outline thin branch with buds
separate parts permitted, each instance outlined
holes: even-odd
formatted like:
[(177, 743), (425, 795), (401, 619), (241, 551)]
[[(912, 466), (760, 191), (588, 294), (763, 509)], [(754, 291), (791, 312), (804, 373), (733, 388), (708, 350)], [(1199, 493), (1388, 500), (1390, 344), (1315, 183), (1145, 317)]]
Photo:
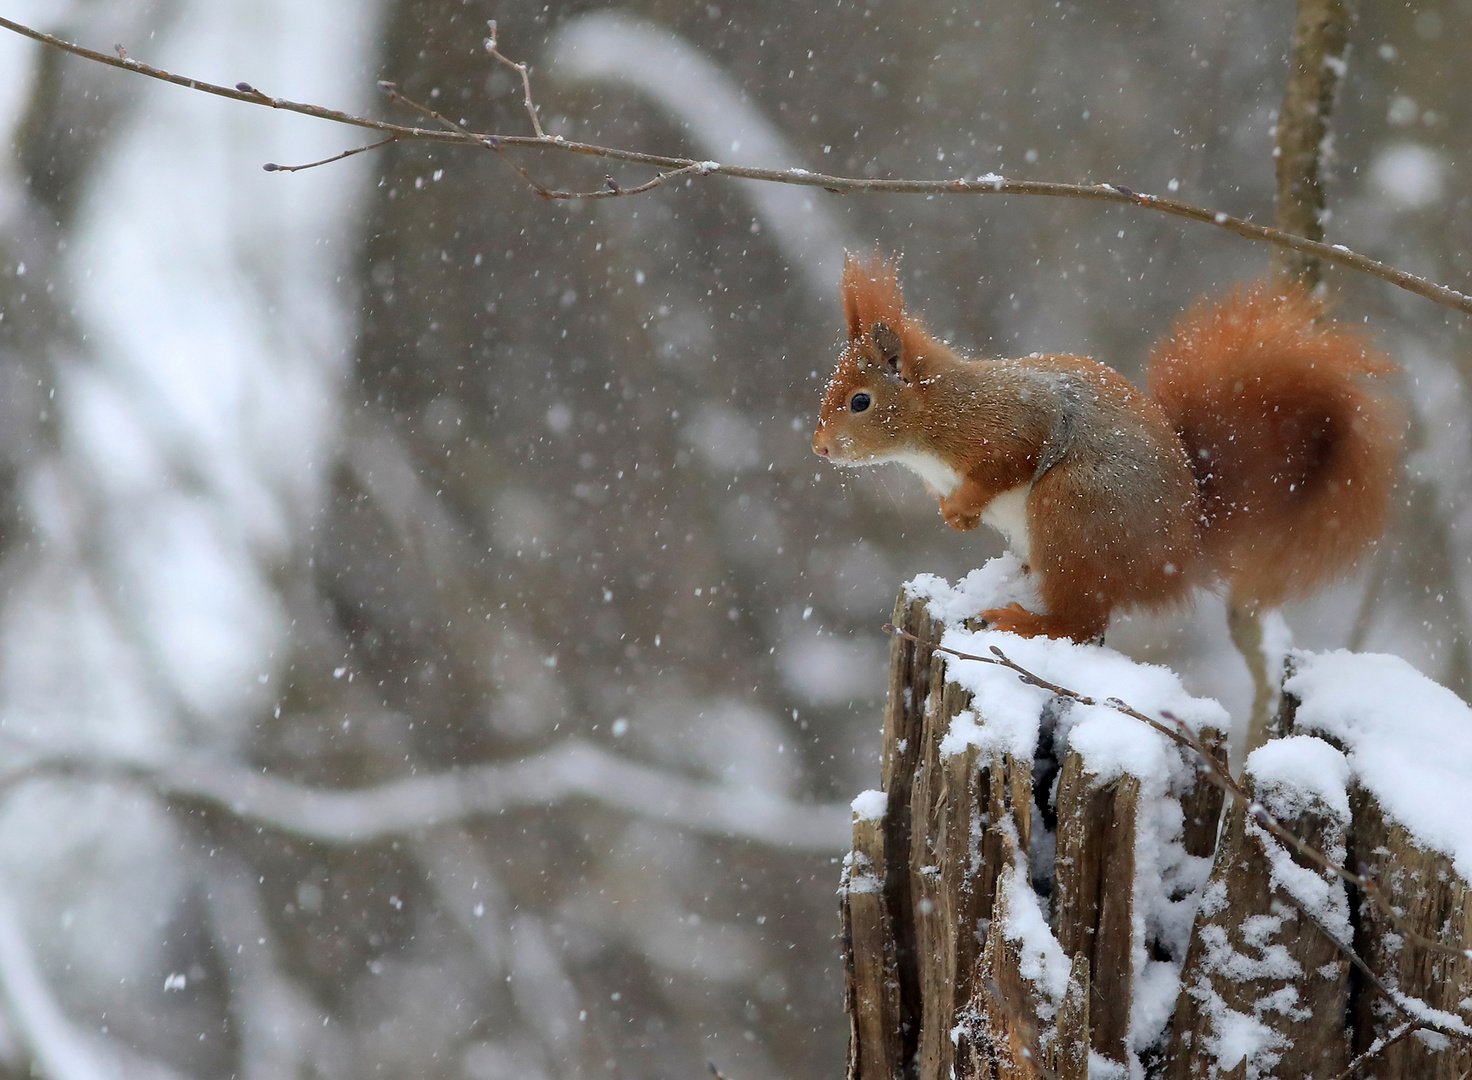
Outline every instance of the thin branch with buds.
[(514, 70), (519, 74), (523, 88), (524, 102), (536, 135), (540, 139), (545, 139), (546, 135), (542, 129), (532, 95), (528, 65), (523, 62), (512, 61), (498, 50), (498, 29), (496, 20), (490, 20), (488, 24), (490, 35), (485, 42), (485, 49), (490, 56)]
[[(659, 173), (648, 181), (633, 187), (623, 188), (610, 177), (606, 179), (605, 188), (601, 190), (578, 192), (549, 189), (533, 178), (525, 168), (515, 163), (511, 164), (522, 178), (542, 197), (550, 200), (583, 199), (600, 199), (641, 194), (679, 176), (695, 174), (706, 175), (713, 163), (693, 162), (687, 165)], [(433, 120), (449, 131), (472, 138), (481, 139), (486, 148), (499, 152), (505, 151), (505, 140), (494, 136), (479, 136), (435, 110), (402, 94), (395, 83), (380, 80), (379, 86), (389, 95), (391, 100), (402, 104)], [(488, 52), (525, 74), (525, 65), (516, 65), (494, 50), (494, 39), (487, 42)], [(534, 107), (528, 95), (527, 106), (534, 124), (540, 130)]]
[[(1242, 805), (1249, 818), (1306, 860), (1358, 888), (1381, 910), (1403, 936), (1428, 951), (1455, 958), (1472, 959), (1472, 949), (1449, 946), (1419, 933), (1397, 912), (1374, 879), (1341, 866), (1288, 830), (1263, 804), (1247, 792), (1192, 730), (1178, 718), (1166, 713), (1167, 725), (1116, 698), (1098, 700), (1046, 679), (1007, 657), (998, 646), (990, 646), (990, 657), (967, 653), (925, 640), (891, 624), (884, 625), (885, 632), (958, 659), (1005, 667), (1018, 674), (1021, 681), (1086, 706), (1103, 706), (1143, 722), (1179, 746), (1195, 753), (1200, 760), (1199, 768), (1206, 779)], [(1311, 911), (1304, 907), (1304, 913), (1407, 1019), (1415, 1024), (1453, 1038), (1472, 1039), (1472, 1028), (1444, 1025), (1416, 1012), (1414, 1005), (1425, 1006), (1388, 986), (1367, 964), (1350, 943), (1342, 941)]]
[[(531, 98), (529, 71), (501, 54), (493, 36), (488, 42), (491, 56), (522, 73), (524, 94), (536, 135), (522, 136), (474, 132), (434, 114), (444, 127), (422, 128), (351, 114), (341, 110), (269, 96), (243, 81), (232, 88), (176, 74), (134, 60), (89, 49), (0, 16), (0, 27), (82, 58), (208, 94), (394, 135), (394, 142), (420, 142), (487, 147), (499, 151), (524, 148), (545, 149), (651, 167), (661, 171), (652, 181), (626, 188), (614, 184), (599, 191), (554, 190), (536, 182), (518, 165), (523, 178), (544, 198), (558, 200), (619, 197), (647, 192), (675, 176), (713, 175), (816, 188), (835, 194), (1010, 195), (1057, 197), (1132, 206), (1220, 228), (1250, 240), (1267, 243), (1370, 275), (1442, 305), (1472, 314), (1472, 296), (1339, 246), (1300, 237), (1244, 219), (1111, 183), (1079, 184), (1009, 179), (1001, 176), (946, 180), (871, 179), (812, 172), (801, 168), (766, 169), (643, 152), (570, 140), (543, 132)], [(281, 166), (274, 171), (295, 171)]]
[(348, 149), (330, 157), (298, 165), (285, 165), (269, 162), (262, 166), (265, 172), (296, 172), (331, 164), (359, 154), (378, 149), (398, 141), (400, 136), (392, 135), (382, 140), (363, 146)]

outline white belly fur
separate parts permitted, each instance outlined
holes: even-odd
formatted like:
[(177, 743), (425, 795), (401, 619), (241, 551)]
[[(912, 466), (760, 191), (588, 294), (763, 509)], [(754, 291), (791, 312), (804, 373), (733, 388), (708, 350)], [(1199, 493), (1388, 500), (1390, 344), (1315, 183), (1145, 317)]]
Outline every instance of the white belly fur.
[(962, 480), (962, 475), (938, 456), (922, 451), (902, 451), (880, 460), (904, 465), (920, 476), (930, 490), (936, 494), (943, 497), (953, 492)]
[(1003, 534), (1010, 550), (1026, 564), (1030, 564), (1030, 538), (1026, 510), (1026, 502), (1030, 489), (1030, 485), (1019, 485), (995, 497), (982, 512), (981, 520)]
[[(981, 520), (1004, 535), (1009, 549), (1026, 564), (1030, 562), (1030, 535), (1027, 522), (1026, 501), (1031, 489), (1029, 485), (1023, 484), (1008, 490), (995, 497), (982, 512)], [(938, 456), (921, 451), (904, 451), (879, 460), (905, 466), (917, 474), (931, 491), (942, 497), (948, 495), (958, 487), (964, 477)]]

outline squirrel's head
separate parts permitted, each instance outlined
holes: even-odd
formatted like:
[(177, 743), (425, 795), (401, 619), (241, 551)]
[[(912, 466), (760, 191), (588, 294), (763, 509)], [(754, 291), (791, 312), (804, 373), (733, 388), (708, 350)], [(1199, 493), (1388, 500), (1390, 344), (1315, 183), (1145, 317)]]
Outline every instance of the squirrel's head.
[(867, 265), (850, 252), (845, 261), (842, 290), (849, 337), (826, 389), (813, 442), (814, 452), (839, 465), (874, 464), (893, 459), (918, 445), (917, 425), (924, 427), (925, 394), (919, 383), (923, 376), (926, 353), (934, 344), (905, 309), (895, 260), (885, 260), (878, 251)]

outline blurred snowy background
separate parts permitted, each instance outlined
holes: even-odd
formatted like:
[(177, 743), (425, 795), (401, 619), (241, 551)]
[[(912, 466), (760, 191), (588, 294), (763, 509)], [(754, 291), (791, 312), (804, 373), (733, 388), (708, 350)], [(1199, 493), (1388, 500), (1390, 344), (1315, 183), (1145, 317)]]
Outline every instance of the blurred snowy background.
[[(715, 179), (591, 205), (543, 203), (495, 155), (406, 145), (297, 175), (263, 173), (261, 163), (310, 161), (365, 140), (354, 131), (152, 83), (0, 35), (0, 778), (0, 1074), (58, 1077), (698, 1077), (711, 1057), (735, 1080), (836, 1073), (844, 1048), (834, 894), (851, 793), (874, 784), (885, 645), (880, 629), (899, 581), (922, 569), (955, 576), (999, 550), (994, 537), (949, 533), (912, 476), (824, 472), (808, 450), (811, 418), (841, 330), (834, 269), (843, 246), (903, 248), (909, 296), (938, 331), (976, 352), (1087, 351), (1134, 374), (1153, 340), (1193, 296), (1264, 272), (1267, 249), (1142, 212), (1036, 199), (840, 198)], [(1272, 115), (1280, 97), (1291, 4), (872, 0), (489, 4), (483, 0), (0, 0), (0, 14), (190, 75), (326, 105), (400, 116), (373, 88), (381, 77), (482, 130), (525, 131), (518, 85), (481, 50), (487, 18), (501, 21), (503, 49), (531, 61), (548, 131), (651, 150), (849, 173), (1112, 181), (1270, 220)], [(1389, 544), (1357, 580), (1288, 616), (1301, 644), (1395, 650), (1466, 696), (1472, 681), (1468, 632), (1472, 459), (1468, 320), (1384, 285), (1330, 271), (1341, 316), (1368, 318), (1403, 364), (1416, 422), (1409, 477)], [(1363, 6), (1336, 121), (1329, 238), (1455, 286), (1472, 267), (1470, 0)], [(1215, 602), (1176, 619), (1117, 622), (1111, 644), (1182, 668), (1191, 686), (1242, 711), (1247, 681)], [(543, 180), (586, 188), (649, 174), (551, 154), (524, 159)]]

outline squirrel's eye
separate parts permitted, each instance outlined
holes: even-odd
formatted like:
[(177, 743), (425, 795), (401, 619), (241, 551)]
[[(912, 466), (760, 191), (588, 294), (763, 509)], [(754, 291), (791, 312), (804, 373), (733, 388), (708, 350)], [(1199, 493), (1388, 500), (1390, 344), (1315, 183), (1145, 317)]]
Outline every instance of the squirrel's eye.
[(861, 413), (865, 411), (870, 407), (871, 401), (870, 395), (866, 393), (860, 392), (853, 395), (850, 401), (850, 408), (853, 413)]

